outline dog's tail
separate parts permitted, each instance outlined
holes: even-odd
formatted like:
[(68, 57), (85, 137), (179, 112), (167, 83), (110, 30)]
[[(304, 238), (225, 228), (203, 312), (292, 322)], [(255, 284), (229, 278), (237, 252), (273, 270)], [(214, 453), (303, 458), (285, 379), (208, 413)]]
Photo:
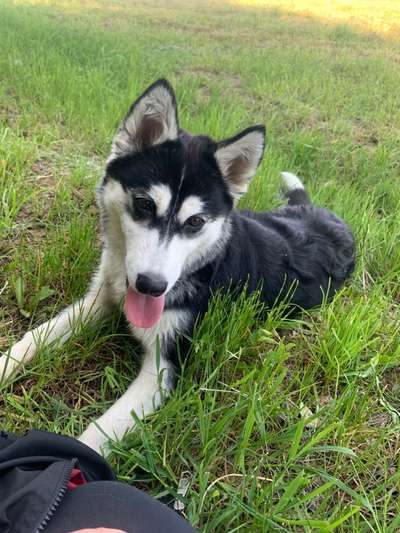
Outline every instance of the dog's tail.
[(306, 205), (311, 204), (311, 200), (300, 179), (295, 175), (289, 172), (282, 172), (281, 174), (284, 184), (283, 191), (285, 196), (288, 200), (288, 205)]

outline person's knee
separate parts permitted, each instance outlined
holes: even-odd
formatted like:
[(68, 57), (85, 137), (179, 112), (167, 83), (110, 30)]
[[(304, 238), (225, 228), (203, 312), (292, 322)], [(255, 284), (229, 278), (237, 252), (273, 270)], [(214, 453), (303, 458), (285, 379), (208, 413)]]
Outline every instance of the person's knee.
[(99, 528), (93, 528), (76, 530), (69, 533), (126, 533), (128, 532), (119, 529), (101, 528), (103, 527)]

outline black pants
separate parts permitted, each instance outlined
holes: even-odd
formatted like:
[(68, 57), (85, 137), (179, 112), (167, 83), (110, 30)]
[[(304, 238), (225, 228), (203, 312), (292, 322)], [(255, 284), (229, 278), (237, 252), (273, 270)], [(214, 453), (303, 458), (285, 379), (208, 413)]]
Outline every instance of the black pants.
[(129, 533), (193, 533), (195, 530), (172, 510), (140, 491), (128, 485), (113, 481), (95, 481), (79, 487), (67, 493), (45, 528), (44, 533), (66, 533), (85, 528), (106, 527), (120, 529)]

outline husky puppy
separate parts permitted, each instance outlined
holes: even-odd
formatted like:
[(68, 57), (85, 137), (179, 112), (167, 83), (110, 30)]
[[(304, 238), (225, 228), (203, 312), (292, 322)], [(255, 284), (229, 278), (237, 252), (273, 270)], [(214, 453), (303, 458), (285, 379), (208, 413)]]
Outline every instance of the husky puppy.
[(222, 142), (216, 142), (207, 136), (194, 136), (180, 129), (174, 92), (168, 81), (160, 80), (149, 87), (131, 107), (114, 138), (105, 174), (98, 187), (98, 201), (102, 220), (103, 247), (100, 264), (86, 295), (52, 319), (29, 332), (0, 359), (0, 381), (6, 379), (22, 364), (32, 360), (39, 348), (55, 341), (63, 342), (79, 328), (104, 317), (123, 302), (125, 314), (133, 335), (143, 346), (142, 369), (122, 397), (81, 435), (80, 440), (97, 451), (101, 450), (109, 439), (119, 439), (135, 424), (131, 412), (143, 417), (153, 412), (174, 386), (174, 369), (178, 363), (177, 350), (177, 334), (190, 334), (196, 318), (206, 311), (211, 294), (215, 289), (234, 287), (237, 292), (246, 286), (249, 293), (260, 288), (262, 300), (267, 307), (290, 294), (291, 304), (297, 308), (312, 308), (338, 290), (354, 268), (354, 244), (352, 234), (346, 224), (328, 211), (313, 206), (300, 180), (292, 174), (283, 173), (289, 205), (273, 212), (261, 213), (234, 210), (234, 206), (247, 189), (263, 156), (265, 135), (265, 127), (257, 124)]

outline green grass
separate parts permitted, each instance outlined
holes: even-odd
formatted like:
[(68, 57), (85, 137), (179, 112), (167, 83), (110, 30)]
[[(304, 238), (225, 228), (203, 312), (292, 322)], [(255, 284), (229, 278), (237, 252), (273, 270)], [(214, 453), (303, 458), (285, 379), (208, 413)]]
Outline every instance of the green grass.
[[(289, 323), (281, 308), (272, 312), (265, 323), (259, 322), (257, 299), (241, 300), (233, 305), (219, 295), (193, 336), (192, 354), (175, 393), (165, 407), (145, 421), (115, 449), (110, 461), (120, 477), (158, 497), (174, 497), (182, 471), (190, 471), (191, 481), (184, 512), (192, 524), (203, 532), (326, 531), (393, 532), (400, 531), (400, 349), (399, 312), (400, 290), (400, 71), (400, 42), (347, 25), (320, 19), (284, 11), (276, 0), (271, 7), (240, 7), (221, 3), (68, 1), (3, 2), (0, 7), (0, 317), (0, 348), (4, 349), (32, 325), (39, 323), (84, 293), (99, 254), (94, 186), (101, 174), (115, 128), (136, 95), (159, 76), (167, 76), (176, 87), (182, 127), (222, 139), (253, 123), (267, 123), (268, 140), (264, 162), (243, 204), (261, 210), (278, 206), (279, 171), (288, 169), (303, 177), (316, 204), (331, 208), (350, 223), (357, 239), (358, 261), (354, 278), (332, 303)], [(33, 426), (77, 436), (90, 419), (101, 414), (126, 387), (135, 372), (135, 349), (118, 315), (99, 329), (93, 328), (59, 347), (48, 348), (0, 393), (0, 426), (19, 433)], [(378, 10), (379, 0), (368, 2), (369, 10)]]

